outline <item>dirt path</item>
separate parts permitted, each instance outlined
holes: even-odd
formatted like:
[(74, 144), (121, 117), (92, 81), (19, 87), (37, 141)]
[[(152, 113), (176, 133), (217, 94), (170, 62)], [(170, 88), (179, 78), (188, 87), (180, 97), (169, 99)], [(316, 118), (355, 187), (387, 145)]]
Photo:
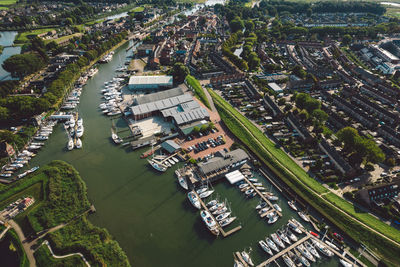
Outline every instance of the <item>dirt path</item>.
[(21, 242), (26, 255), (29, 261), (29, 263), (30, 267), (36, 267), (36, 262), (33, 253), (35, 251), (33, 251), (28, 243), (24, 242), (26, 239), (24, 234), (22, 230), (18, 224), (14, 221), (12, 220), (8, 220), (10, 221), (7, 221), (11, 227), (15, 230)]

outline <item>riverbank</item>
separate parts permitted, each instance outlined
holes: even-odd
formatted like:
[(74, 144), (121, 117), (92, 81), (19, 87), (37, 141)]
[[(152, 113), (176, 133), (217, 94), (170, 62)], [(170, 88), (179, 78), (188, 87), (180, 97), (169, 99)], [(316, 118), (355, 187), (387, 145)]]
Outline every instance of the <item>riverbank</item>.
[[(0, 203), (2, 207), (23, 195), (33, 196), (36, 200), (34, 204), (14, 219), (22, 229), (25, 235), (30, 237), (27, 242), (30, 248), (40, 245), (45, 237), (56, 254), (61, 255), (81, 252), (91, 265), (130, 266), (126, 255), (106, 229), (95, 226), (87, 220), (87, 213), (91, 208), (87, 197), (86, 186), (76, 170), (70, 165), (61, 161), (53, 161), (40, 169), (37, 173), (19, 181), (0, 191)], [(40, 258), (42, 263), (46, 254), (43, 250), (34, 256)], [(44, 229), (47, 235), (37, 237), (37, 233), (43, 233)]]

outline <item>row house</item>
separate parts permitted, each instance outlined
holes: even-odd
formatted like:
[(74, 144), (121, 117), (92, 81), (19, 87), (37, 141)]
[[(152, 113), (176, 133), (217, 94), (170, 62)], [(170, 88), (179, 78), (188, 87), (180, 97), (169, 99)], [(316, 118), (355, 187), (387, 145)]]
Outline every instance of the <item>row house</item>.
[(330, 79), (332, 80), (320, 81), (318, 82), (317, 87), (321, 88), (319, 89), (328, 90), (335, 89), (341, 86), (343, 82), (339, 79)]
[(264, 105), (267, 108), (272, 111), (273, 117), (278, 118), (284, 117), (282, 116), (284, 115), (283, 113), (275, 101), (267, 94), (265, 94), (263, 99)]
[(400, 147), (400, 132), (396, 131), (396, 130), (389, 127), (385, 125), (382, 125), (382, 126), (378, 128), (377, 132), (388, 142), (398, 147)]
[(338, 170), (343, 176), (347, 176), (347, 177), (351, 176), (355, 174), (355, 170), (350, 165), (339, 153), (336, 149), (327, 142), (324, 137), (321, 137), (321, 139), (318, 145), (321, 151), (325, 153), (333, 164), (336, 170)]
[(342, 79), (347, 83), (350, 84), (356, 84), (357, 82), (357, 80), (350, 75), (345, 71), (341, 69), (339, 70), (337, 70), (337, 72)]
[(396, 97), (396, 98), (400, 96), (400, 90), (390, 85), (386, 84), (386, 85), (379, 84), (378, 83), (377, 88), (385, 94)]
[(367, 98), (360, 95), (356, 95), (351, 98), (351, 100), (360, 106), (365, 110), (376, 115), (379, 119), (383, 120), (391, 124), (399, 123), (400, 122), (400, 118), (398, 115), (394, 114), (386, 109), (383, 108), (377, 104), (368, 100)]
[(303, 126), (299, 120), (292, 114), (289, 114), (285, 119), (286, 124), (291, 128), (295, 130), (299, 135), (299, 136), (304, 142), (308, 143), (314, 140), (307, 128)]
[(217, 87), (223, 84), (230, 83), (238, 82), (243, 80), (245, 78), (245, 74), (241, 73), (234, 73), (236, 74), (222, 75), (216, 77), (212, 77), (210, 80), (210, 82), (212, 85)]
[(396, 198), (400, 193), (400, 178), (396, 178), (391, 181), (392, 182), (387, 183), (383, 183), (381, 184), (368, 187), (362, 189), (357, 192), (357, 197), (364, 201), (366, 204), (370, 205), (374, 204), (379, 205), (385, 200)]
[(392, 106), (396, 104), (397, 101), (391, 97), (388, 96), (384, 94), (378, 90), (372, 87), (366, 85), (362, 85), (364, 86), (360, 87), (360, 92), (377, 100), (385, 104), (393, 105)]

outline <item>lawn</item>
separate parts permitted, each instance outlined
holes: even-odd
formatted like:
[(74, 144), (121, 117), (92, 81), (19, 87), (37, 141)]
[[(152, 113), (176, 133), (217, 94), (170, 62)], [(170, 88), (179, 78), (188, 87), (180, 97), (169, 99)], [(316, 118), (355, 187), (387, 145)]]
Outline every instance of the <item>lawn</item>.
[(18, 34), (14, 42), (17, 44), (18, 43), (25, 43), (29, 41), (29, 39), (40, 34), (48, 32), (53, 30), (56, 28), (45, 28), (43, 29), (37, 29), (29, 31), (22, 32)]
[(0, 0), (0, 5), (4, 5), (3, 6), (15, 4), (17, 1), (18, 0)]
[(140, 12), (144, 11), (144, 7), (142, 6), (138, 6), (140, 7), (136, 7), (133, 9), (129, 11), (131, 12)]
[(77, 37), (82, 36), (82, 33), (74, 33), (74, 34), (63, 36), (59, 38), (53, 39), (47, 39), (43, 42), (48, 43), (54, 41), (58, 44), (59, 44), (74, 37)]
[(195, 95), (204, 105), (210, 109), (211, 109), (211, 107), (207, 97), (203, 89), (198, 80), (194, 77), (190, 75), (187, 75), (185, 81), (186, 79), (187, 84), (194, 90)]
[(53, 257), (50, 252), (47, 246), (46, 245), (42, 245), (38, 250), (36, 250), (34, 254), (36, 261), (38, 267), (56, 266), (71, 267), (85, 267), (86, 265), (80, 256), (76, 255), (70, 257), (59, 259)]

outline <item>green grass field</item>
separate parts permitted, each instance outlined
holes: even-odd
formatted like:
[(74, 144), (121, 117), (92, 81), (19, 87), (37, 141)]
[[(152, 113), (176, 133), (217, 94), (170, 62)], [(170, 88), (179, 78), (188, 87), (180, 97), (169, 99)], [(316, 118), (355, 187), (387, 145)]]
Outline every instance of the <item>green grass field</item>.
[[(83, 262), (82, 258), (77, 255), (72, 256), (70, 257), (58, 259), (53, 257), (50, 252), (47, 246), (46, 245), (42, 245), (38, 250), (36, 250), (34, 254), (36, 261), (38, 267), (57, 266), (74, 267), (72, 266), (80, 267), (84, 267), (87, 265)], [(62, 255), (57, 255), (60, 256)]]
[(140, 7), (136, 7), (133, 9), (129, 11), (131, 12), (141, 12), (145, 9), (144, 8), (143, 6), (138, 6)]
[(15, 4), (17, 1), (18, 0), (0, 0), (0, 5), (1, 5), (5, 6)]
[(15, 43), (25, 43), (29, 41), (29, 37), (33, 37), (37, 35), (51, 31), (55, 29), (56, 28), (45, 28), (43, 29), (38, 29), (30, 31), (22, 32), (18, 34), (15, 40)]
[(210, 109), (211, 109), (210, 104), (204, 91), (198, 80), (194, 77), (190, 75), (187, 75), (186, 77), (186, 81), (188, 85), (189, 85), (193, 88), (195, 95), (204, 105)]

